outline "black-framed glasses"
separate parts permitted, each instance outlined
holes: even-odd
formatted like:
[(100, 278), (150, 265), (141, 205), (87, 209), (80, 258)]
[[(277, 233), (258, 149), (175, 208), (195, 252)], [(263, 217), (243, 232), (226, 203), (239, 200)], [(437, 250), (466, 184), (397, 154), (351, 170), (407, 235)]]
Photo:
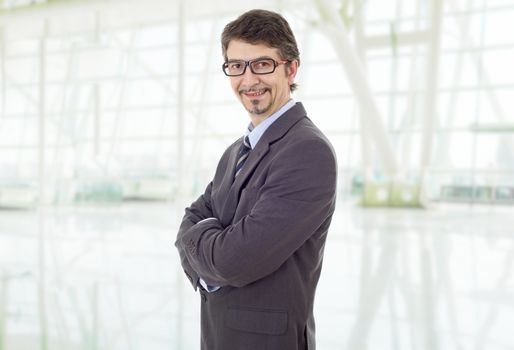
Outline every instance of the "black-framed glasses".
[(244, 74), (248, 66), (250, 69), (253, 74), (262, 75), (269, 74), (273, 73), (278, 65), (283, 64), (289, 63), (291, 61), (285, 60), (277, 61), (271, 58), (258, 58), (256, 59), (247, 61), (243, 60), (232, 60), (225, 62), (222, 66), (223, 71), (225, 75), (230, 76), (239, 76)]

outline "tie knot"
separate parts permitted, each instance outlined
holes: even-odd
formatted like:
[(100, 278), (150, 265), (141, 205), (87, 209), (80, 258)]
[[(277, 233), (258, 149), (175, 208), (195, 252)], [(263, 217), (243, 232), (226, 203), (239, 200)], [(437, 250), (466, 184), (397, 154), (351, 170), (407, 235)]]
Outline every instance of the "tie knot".
[(250, 141), (248, 136), (245, 136), (243, 140), (243, 145), (247, 148), (251, 150), (251, 146)]

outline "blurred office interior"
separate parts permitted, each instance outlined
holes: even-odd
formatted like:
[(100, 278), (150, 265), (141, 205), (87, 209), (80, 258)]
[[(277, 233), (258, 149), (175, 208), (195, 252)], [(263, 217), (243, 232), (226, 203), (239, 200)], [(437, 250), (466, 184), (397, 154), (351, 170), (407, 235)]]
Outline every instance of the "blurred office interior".
[(514, 0), (258, 0), (253, 2), (221, 0), (0, 0), (0, 350), (199, 350), (199, 298), (183, 274), (173, 242), (185, 206), (204, 191), (225, 148), (242, 135), (249, 120), (221, 70), (220, 34), (225, 24), (250, 8), (264, 8), (282, 13), (290, 23), (300, 46), (301, 64), (294, 99), (304, 104), (311, 118), (333, 142), (339, 161), (338, 204), (326, 245), (325, 260), (316, 298), (317, 340), (318, 350), (514, 350), (514, 76), (511, 65), (514, 60)]

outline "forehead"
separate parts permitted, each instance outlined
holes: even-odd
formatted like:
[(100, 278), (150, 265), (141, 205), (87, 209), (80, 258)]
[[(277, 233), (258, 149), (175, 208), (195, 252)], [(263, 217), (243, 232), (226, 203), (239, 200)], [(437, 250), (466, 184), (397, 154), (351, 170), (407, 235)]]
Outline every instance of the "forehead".
[(227, 50), (227, 58), (230, 60), (238, 59), (249, 60), (260, 57), (267, 56), (273, 58), (280, 58), (279, 56), (278, 49), (270, 47), (264, 44), (253, 44), (240, 40), (231, 40), (228, 45)]

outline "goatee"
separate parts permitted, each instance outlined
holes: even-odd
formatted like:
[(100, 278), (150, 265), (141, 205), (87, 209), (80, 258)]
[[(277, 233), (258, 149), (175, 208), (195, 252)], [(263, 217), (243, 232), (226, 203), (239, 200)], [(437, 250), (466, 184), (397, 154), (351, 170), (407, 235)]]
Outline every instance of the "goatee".
[(253, 107), (249, 108), (246, 108), (249, 113), (255, 115), (261, 115), (267, 113), (271, 109), (272, 105), (271, 101), (266, 107), (260, 108), (259, 107), (260, 100), (251, 100), (250, 102), (252, 103)]

